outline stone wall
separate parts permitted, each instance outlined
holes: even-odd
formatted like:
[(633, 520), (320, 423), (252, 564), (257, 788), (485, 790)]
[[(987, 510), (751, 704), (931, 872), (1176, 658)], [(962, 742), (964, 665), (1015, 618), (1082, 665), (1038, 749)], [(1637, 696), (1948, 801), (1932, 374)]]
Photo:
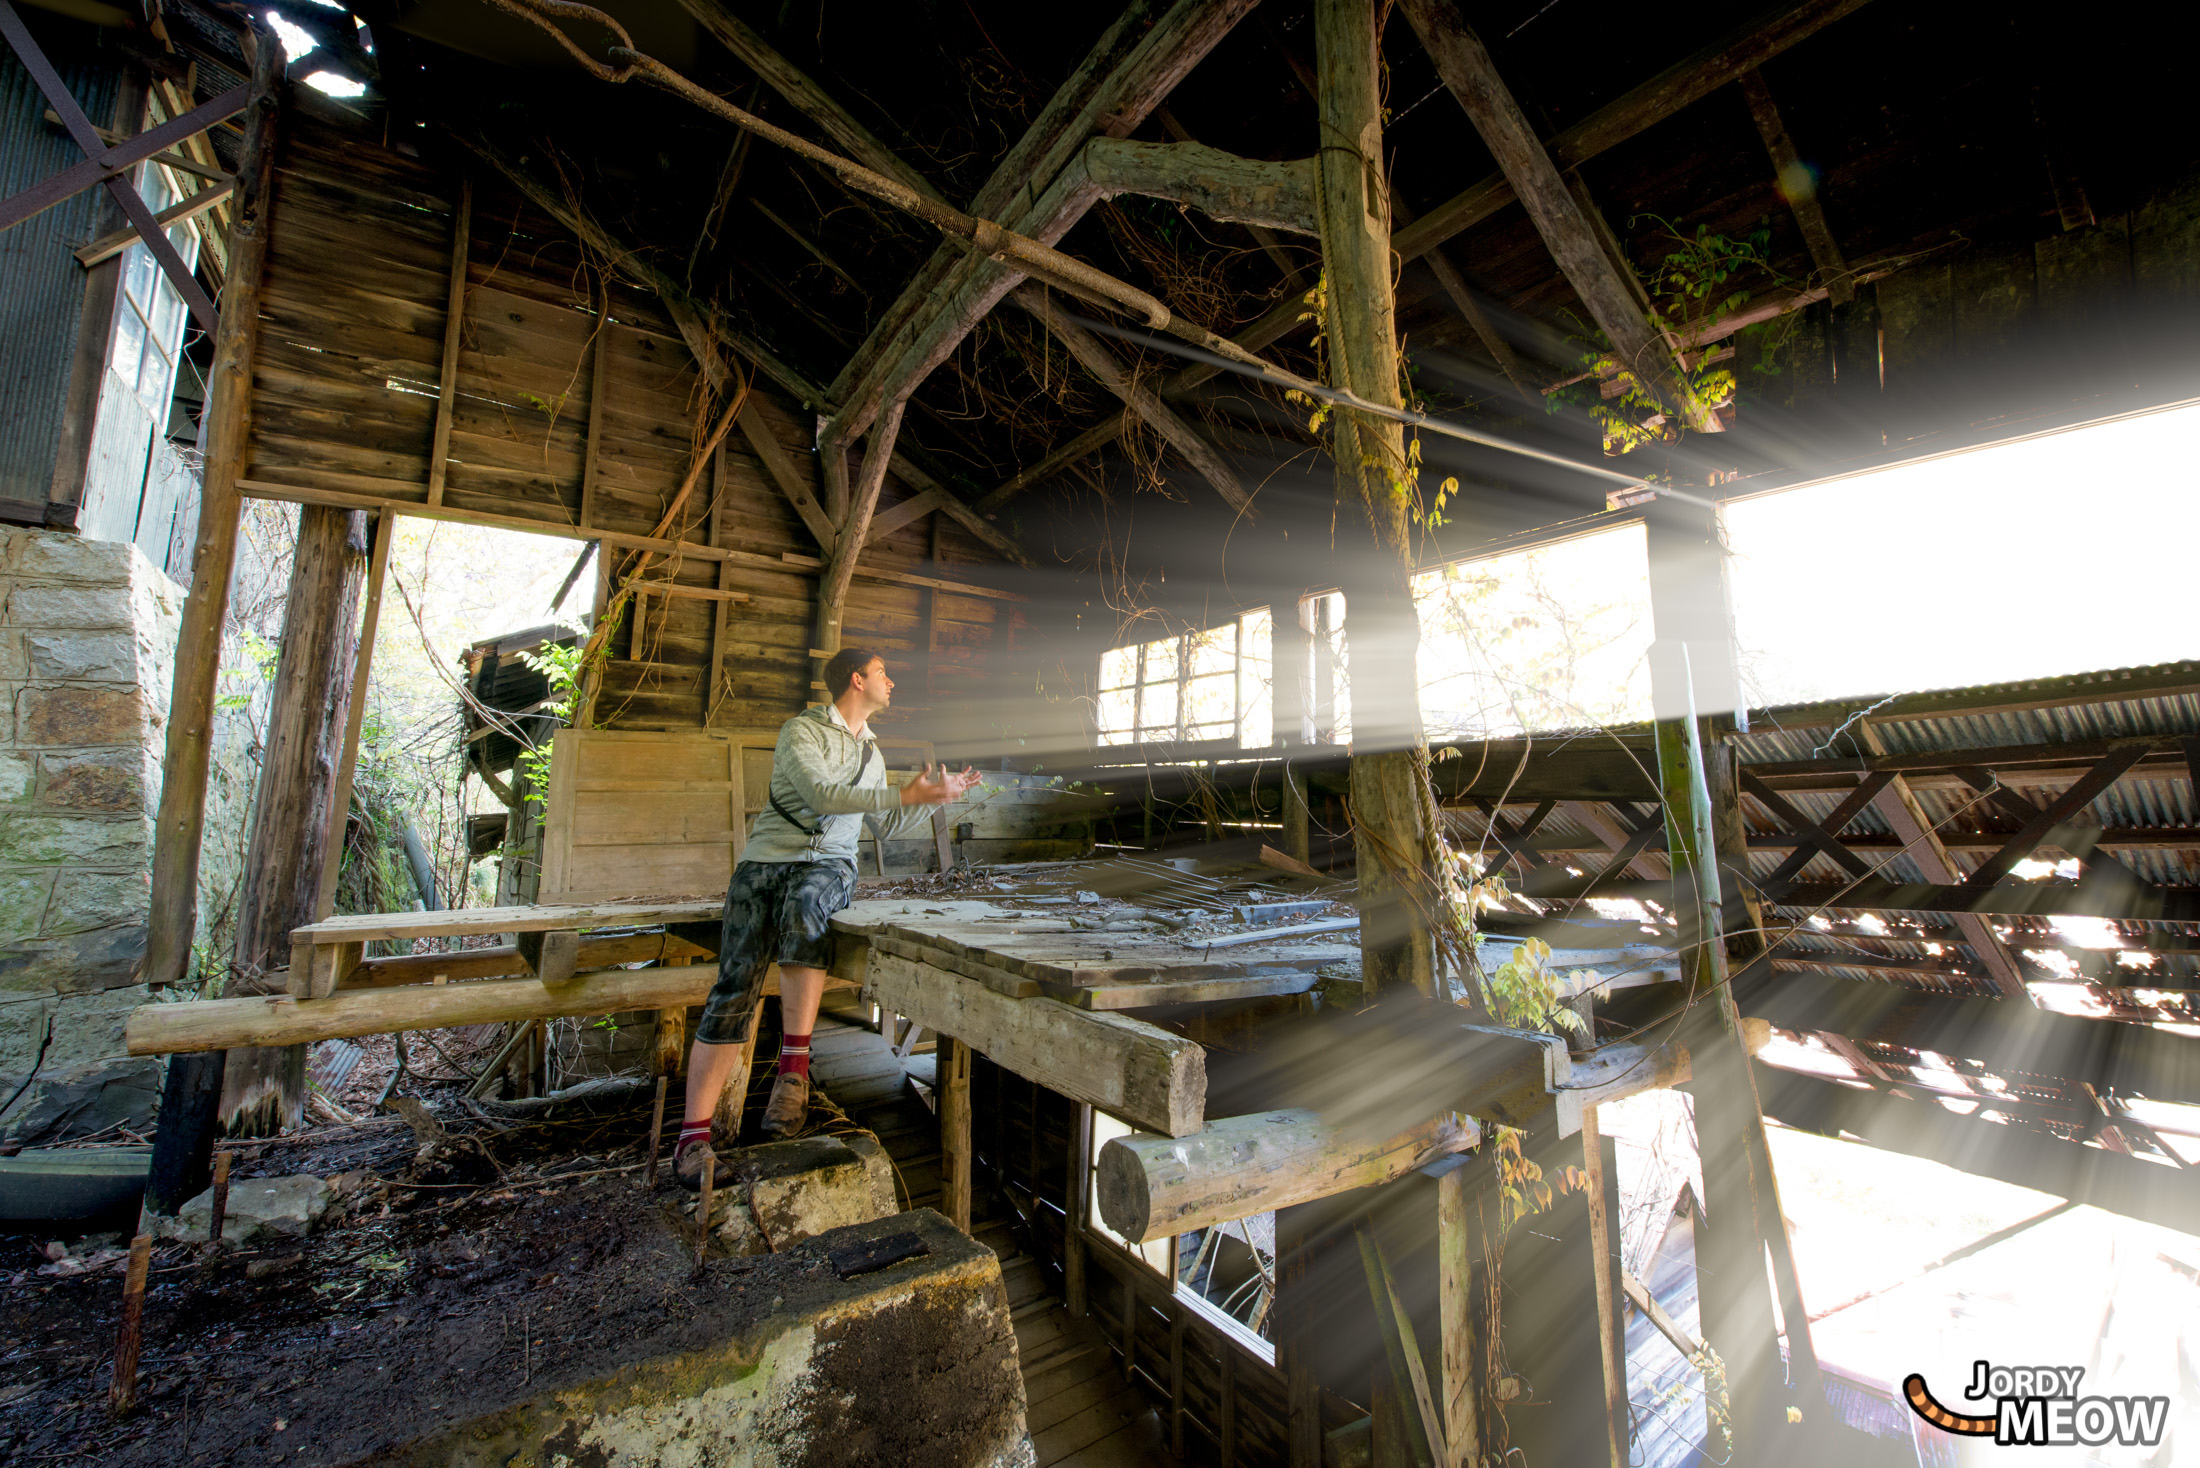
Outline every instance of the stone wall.
[(34, 1143), (93, 1132), (119, 1121), (141, 1126), (150, 1119), (159, 1089), (161, 1063), (123, 1054), (122, 1023), (129, 1009), (150, 997), (141, 977), (147, 943), (150, 861), (176, 631), (184, 594), (133, 545), (0, 526), (0, 1139)]

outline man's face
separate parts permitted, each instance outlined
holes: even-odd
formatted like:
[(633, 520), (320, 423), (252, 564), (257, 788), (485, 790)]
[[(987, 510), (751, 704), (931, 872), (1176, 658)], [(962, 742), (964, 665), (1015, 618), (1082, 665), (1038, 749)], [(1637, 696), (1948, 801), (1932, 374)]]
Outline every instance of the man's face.
[(854, 677), (853, 684), (861, 695), (867, 711), (874, 712), (888, 707), (894, 683), (886, 673), (882, 658), (874, 658)]

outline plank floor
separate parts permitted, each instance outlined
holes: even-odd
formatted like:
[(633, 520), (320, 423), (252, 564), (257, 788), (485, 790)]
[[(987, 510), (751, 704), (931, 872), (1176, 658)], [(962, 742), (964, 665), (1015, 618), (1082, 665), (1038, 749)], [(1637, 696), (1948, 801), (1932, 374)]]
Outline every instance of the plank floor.
[[(1166, 1422), (1145, 1391), (1127, 1383), (1102, 1334), (1091, 1320), (1071, 1320), (1061, 1300), (1047, 1291), (1044, 1274), (1015, 1232), (1015, 1220), (988, 1188), (973, 1195), (973, 1235), (998, 1255), (1011, 1307), (1026, 1390), (1028, 1427), (1035, 1443), (1039, 1468), (1177, 1468), (1168, 1450)], [(812, 1082), (856, 1123), (875, 1134), (893, 1159), (904, 1207), (937, 1207), (941, 1196), (939, 1136), (934, 1114), (906, 1082), (909, 1069), (929, 1075), (931, 1056), (913, 1056), (907, 1070), (882, 1037), (845, 1012), (820, 1014), (812, 1039)]]

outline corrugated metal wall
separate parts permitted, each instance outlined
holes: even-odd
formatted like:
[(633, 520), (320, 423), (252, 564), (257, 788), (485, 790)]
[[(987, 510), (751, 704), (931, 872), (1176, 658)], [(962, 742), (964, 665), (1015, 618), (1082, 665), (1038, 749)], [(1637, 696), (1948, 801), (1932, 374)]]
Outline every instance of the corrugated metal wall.
[[(0, 234), (0, 498), (43, 501), (48, 497), (87, 273), (72, 255), (75, 247), (124, 222), (103, 188), (86, 191)], [(66, 133), (44, 121), (46, 101), (12, 51), (0, 45), (0, 197), (7, 197), (82, 160), (83, 155)], [(98, 51), (93, 31), (40, 18), (32, 23), (41, 43), (87, 114), (97, 125), (109, 125), (118, 94), (120, 53)]]

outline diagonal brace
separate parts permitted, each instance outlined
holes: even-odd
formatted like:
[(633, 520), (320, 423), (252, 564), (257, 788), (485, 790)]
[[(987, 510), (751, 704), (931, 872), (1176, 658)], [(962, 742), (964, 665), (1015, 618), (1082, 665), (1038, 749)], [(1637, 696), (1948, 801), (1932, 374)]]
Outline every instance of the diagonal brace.
[[(129, 178), (102, 168), (106, 186), (201, 328), (211, 337), (219, 327), (217, 311)], [(93, 125), (24, 25), (10, 0), (0, 0), (0, 31), (89, 160), (100, 160), (109, 151)]]

